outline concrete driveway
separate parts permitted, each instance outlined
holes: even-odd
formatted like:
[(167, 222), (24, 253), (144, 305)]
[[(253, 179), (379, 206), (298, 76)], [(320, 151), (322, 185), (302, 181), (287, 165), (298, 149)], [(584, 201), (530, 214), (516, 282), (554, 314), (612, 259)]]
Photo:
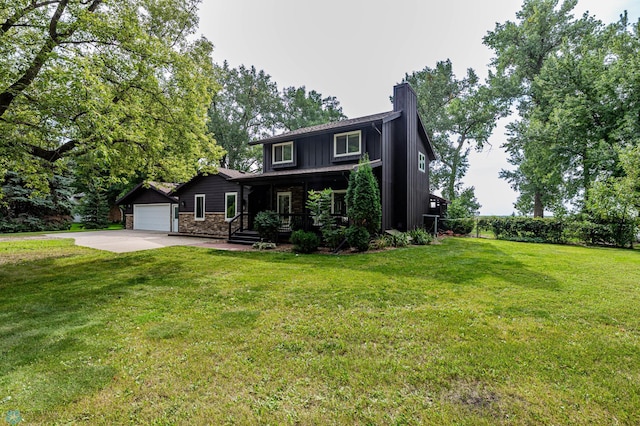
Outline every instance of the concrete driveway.
[(217, 240), (205, 238), (172, 236), (168, 236), (166, 232), (156, 231), (124, 230), (110, 230), (106, 231), (80, 232), (56, 234), (47, 234), (48, 237), (55, 238), (74, 238), (76, 245), (86, 247), (120, 253), (160, 248), (170, 246), (194, 246), (203, 245)]

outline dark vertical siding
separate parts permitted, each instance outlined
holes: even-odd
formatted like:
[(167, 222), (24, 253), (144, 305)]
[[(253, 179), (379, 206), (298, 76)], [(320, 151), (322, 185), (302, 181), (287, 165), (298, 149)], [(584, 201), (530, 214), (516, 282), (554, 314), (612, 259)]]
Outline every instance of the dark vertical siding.
[(391, 166), (394, 162), (394, 133), (395, 121), (391, 121), (383, 124), (382, 128), (381, 157), (383, 164), (382, 168), (381, 187), (382, 215), (382, 229), (385, 230), (395, 227), (394, 218), (394, 187), (395, 181), (394, 168)]
[[(194, 212), (195, 194), (205, 194), (205, 211), (208, 213), (222, 213), (225, 211), (224, 206), (225, 201), (224, 198), (226, 192), (237, 192), (239, 198), (240, 190), (239, 183), (229, 182), (223, 177), (219, 175), (211, 175), (207, 176), (199, 176), (195, 178), (192, 183), (185, 185), (185, 187), (179, 191), (180, 212)], [(245, 199), (249, 191), (245, 187)]]
[(394, 188), (393, 222), (389, 225), (394, 228), (405, 229), (407, 225), (406, 221), (408, 205), (407, 204), (408, 187), (407, 164), (409, 129), (408, 122), (410, 115), (407, 110), (407, 98), (409, 94), (406, 88), (409, 86), (404, 85), (394, 86), (394, 94), (393, 98), (395, 111), (402, 111), (401, 117), (396, 120), (393, 146), (394, 156), (392, 165), (395, 183)]
[(395, 169), (396, 184), (394, 190), (395, 198), (395, 218), (398, 227), (404, 230), (409, 230), (421, 226), (423, 222), (423, 215), (428, 209), (428, 163), (426, 174), (418, 171), (418, 151), (427, 155), (426, 142), (422, 140), (418, 131), (417, 96), (408, 84), (404, 83), (394, 88), (394, 110), (401, 110), (403, 113), (396, 126), (395, 157), (393, 164)]
[[(302, 169), (319, 168), (347, 162), (357, 163), (358, 158), (351, 158), (344, 160), (333, 160), (333, 142), (335, 133), (343, 133), (343, 130), (339, 131), (299, 138), (294, 140), (294, 153), (296, 160), (290, 168)], [(368, 153), (370, 160), (381, 159), (381, 136), (379, 132), (381, 125), (378, 123), (375, 128), (370, 126), (352, 130), (360, 130), (362, 135), (362, 151)], [(287, 166), (274, 168), (272, 165), (272, 144), (265, 144), (263, 147), (263, 168), (264, 172), (270, 172), (287, 168)]]

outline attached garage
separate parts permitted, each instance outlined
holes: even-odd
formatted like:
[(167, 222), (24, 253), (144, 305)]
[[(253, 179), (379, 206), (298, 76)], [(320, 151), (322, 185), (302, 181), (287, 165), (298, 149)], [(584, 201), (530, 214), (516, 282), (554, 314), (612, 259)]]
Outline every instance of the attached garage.
[(125, 215), (126, 229), (139, 230), (150, 230), (168, 232), (177, 232), (178, 228), (177, 217), (178, 219), (178, 198), (172, 195), (173, 189), (177, 186), (176, 184), (156, 182), (150, 182), (145, 185), (141, 183), (118, 200), (117, 203), (123, 208)]
[(171, 204), (167, 203), (168, 204), (133, 204), (133, 230), (150, 230), (171, 232)]

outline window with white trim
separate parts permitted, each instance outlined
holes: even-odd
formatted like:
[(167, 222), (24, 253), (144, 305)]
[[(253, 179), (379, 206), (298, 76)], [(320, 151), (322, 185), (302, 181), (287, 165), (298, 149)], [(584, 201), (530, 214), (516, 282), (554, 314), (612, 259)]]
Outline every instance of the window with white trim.
[(229, 221), (234, 218), (237, 214), (237, 202), (238, 192), (226, 192), (225, 195), (225, 221)]
[(204, 221), (205, 219), (205, 194), (196, 194), (195, 197), (194, 220), (199, 221)]
[(339, 157), (357, 155), (361, 154), (361, 131), (353, 131), (334, 135), (334, 157)]
[(422, 152), (418, 152), (418, 170), (421, 172), (426, 173), (426, 156)]
[(284, 164), (293, 162), (293, 142), (284, 142), (286, 143), (272, 144), (272, 164)]

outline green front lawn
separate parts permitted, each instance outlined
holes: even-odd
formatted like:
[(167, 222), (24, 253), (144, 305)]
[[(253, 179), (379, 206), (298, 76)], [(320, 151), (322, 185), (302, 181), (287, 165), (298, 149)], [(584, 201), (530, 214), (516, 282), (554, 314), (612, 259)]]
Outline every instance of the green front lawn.
[(18, 410), (26, 424), (434, 424), (490, 425), (497, 424), (640, 424), (640, 252), (472, 239), (446, 239), (443, 244), (359, 255), (340, 256), (253, 252), (226, 252), (190, 247), (178, 247), (124, 254), (113, 254), (73, 246), (70, 240), (0, 242), (0, 422), (10, 410)]

